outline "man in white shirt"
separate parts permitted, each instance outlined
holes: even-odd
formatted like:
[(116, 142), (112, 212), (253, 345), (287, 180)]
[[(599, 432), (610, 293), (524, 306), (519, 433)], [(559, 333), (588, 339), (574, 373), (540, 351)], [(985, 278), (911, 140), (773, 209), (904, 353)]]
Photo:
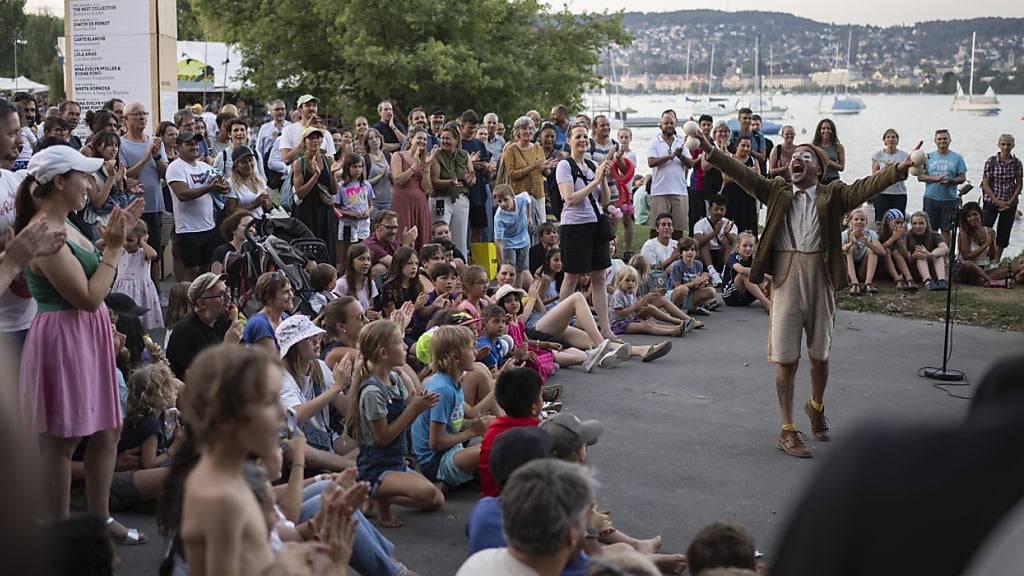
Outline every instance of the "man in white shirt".
[[(661, 114), (660, 133), (651, 141), (647, 153), (647, 162), (652, 171), (649, 198), (650, 214), (670, 214), (673, 222), (672, 238), (681, 239), (689, 229), (687, 186), (686, 171), (694, 166), (692, 157), (684, 145), (684, 140), (676, 135), (676, 113), (670, 109)], [(656, 229), (652, 229), (650, 233), (652, 238), (657, 234)]]
[(292, 124), (287, 118), (287, 108), (283, 100), (278, 99), (269, 103), (268, 107), (270, 112), (271, 120), (265, 123), (260, 127), (257, 138), (256, 148), (263, 158), (269, 158), (272, 146), (278, 137), (283, 133), (284, 129)]
[[(290, 165), (302, 149), (302, 132), (309, 126), (319, 122), (318, 111), (319, 99), (309, 94), (298, 97), (297, 105), (300, 115), (300, 121), (286, 126), (282, 131), (279, 146), (283, 162)], [(323, 138), (321, 147), (330, 158), (334, 157), (336, 150), (332, 138)]]
[(558, 576), (570, 561), (577, 556), (586, 536), (588, 511), (593, 501), (593, 481), (589, 472), (581, 466), (554, 459), (533, 460), (516, 470), (504, 486), (501, 493), (502, 527), (508, 547), (484, 549), (469, 557), (455, 576)]
[(212, 194), (222, 194), (229, 189), (228, 182), (209, 165), (199, 161), (198, 141), (201, 137), (189, 131), (180, 132), (176, 140), (179, 156), (167, 167), (166, 180), (172, 192), (175, 224), (175, 235), (174, 256), (186, 269), (186, 278), (178, 278), (178, 281), (190, 281), (207, 270), (213, 259), (213, 254), (220, 241), (215, 229), (214, 204)]
[(657, 236), (646, 241), (641, 248), (641, 254), (654, 269), (666, 270), (681, 256), (677, 248), (677, 240), (672, 238), (674, 231), (674, 221), (672, 215), (665, 213), (658, 213), (655, 218), (655, 228)]
[(702, 261), (707, 268), (714, 266), (719, 272), (723, 271), (724, 264), (737, 240), (734, 223), (724, 217), (728, 201), (726, 196), (722, 194), (717, 194), (710, 199), (708, 215), (697, 222), (694, 227), (694, 238), (698, 244), (698, 252)]

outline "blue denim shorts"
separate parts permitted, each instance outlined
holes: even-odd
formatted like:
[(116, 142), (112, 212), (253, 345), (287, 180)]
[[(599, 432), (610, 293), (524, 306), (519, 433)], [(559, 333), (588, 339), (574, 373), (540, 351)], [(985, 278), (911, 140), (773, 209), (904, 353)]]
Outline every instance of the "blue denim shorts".
[(441, 456), (436, 475), (436, 480), (443, 482), (449, 486), (456, 487), (470, 482), (474, 476), (463, 471), (455, 464), (454, 458), (457, 453), (465, 448), (460, 444), (456, 444)]

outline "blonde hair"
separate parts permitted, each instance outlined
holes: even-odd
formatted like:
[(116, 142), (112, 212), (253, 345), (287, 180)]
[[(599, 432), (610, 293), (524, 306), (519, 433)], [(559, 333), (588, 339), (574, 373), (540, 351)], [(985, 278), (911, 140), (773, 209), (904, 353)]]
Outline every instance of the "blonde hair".
[(623, 280), (632, 279), (639, 282), (639, 273), (637, 269), (630, 265), (622, 265), (616, 274), (616, 285), (620, 284)]
[(192, 363), (186, 375), (186, 384), (181, 392), (183, 415), (198, 444), (213, 445), (223, 436), (217, 431), (220, 426), (233, 426), (245, 420), (248, 416), (247, 412), (255, 406), (266, 402), (270, 387), (268, 380), (270, 366), (281, 366), (280, 360), (262, 347), (223, 343), (208, 348), (201, 352)]
[(431, 340), (430, 345), (431, 361), (430, 366), (434, 373), (443, 373), (454, 377), (460, 370), (458, 364), (460, 360), (459, 356), (462, 350), (467, 348), (474, 349), (475, 335), (472, 329), (464, 326), (447, 325), (438, 327)]
[(867, 215), (866, 211), (862, 208), (858, 207), (853, 209), (849, 211), (848, 216), (848, 220), (852, 220), (853, 216), (859, 213), (867, 221)]
[(744, 238), (748, 238), (753, 241), (756, 248), (757, 241), (756, 237), (752, 233), (747, 231), (743, 231), (738, 234), (737, 239), (734, 250), (737, 253), (739, 249), (739, 246)]
[(132, 373), (128, 381), (128, 393), (126, 419), (130, 424), (136, 424), (151, 416), (155, 416), (173, 404), (178, 395), (179, 383), (166, 363), (154, 363), (141, 368)]
[[(642, 284), (650, 273), (650, 265), (646, 259), (640, 254), (635, 254), (630, 259), (628, 263), (630, 267), (632, 267), (637, 274), (638, 282)], [(616, 276), (616, 285), (618, 281), (618, 273)]]
[(358, 342), (359, 351), (362, 357), (362, 362), (356, 369), (353, 381), (356, 382), (356, 388), (350, 391), (348, 397), (348, 414), (346, 420), (346, 426), (352, 438), (358, 443), (362, 443), (362, 415), (360, 409), (360, 397), (364, 383), (372, 372), (372, 363), (378, 359), (381, 352), (395, 341), (403, 339), (403, 333), (397, 324), (389, 320), (381, 319), (365, 325), (360, 332)]

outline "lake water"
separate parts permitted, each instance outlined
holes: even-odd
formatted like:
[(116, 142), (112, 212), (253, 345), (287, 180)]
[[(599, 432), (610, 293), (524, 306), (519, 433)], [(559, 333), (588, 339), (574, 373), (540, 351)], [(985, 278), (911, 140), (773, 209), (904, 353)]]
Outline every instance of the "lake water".
[[(977, 187), (964, 200), (980, 200), (982, 171), (986, 159), (997, 152), (997, 137), (1003, 133), (1013, 134), (1019, 143), (1024, 141), (1024, 95), (999, 95), (1002, 111), (998, 116), (982, 117), (950, 110), (952, 95), (864, 95), (866, 109), (857, 115), (833, 117), (839, 137), (846, 150), (846, 169), (840, 176), (847, 182), (870, 175), (872, 154), (882, 147), (881, 137), (886, 128), (895, 128), (901, 136), (900, 148), (910, 151), (920, 139), (924, 141), (923, 151), (934, 150), (933, 138), (936, 128), (950, 129), (952, 140), (951, 148), (964, 157), (968, 167), (967, 179)], [(773, 122), (793, 125), (797, 133), (796, 143), (810, 142), (816, 124), (823, 116), (818, 113), (819, 95), (791, 95), (775, 97), (775, 103), (788, 106), (787, 118)], [(662, 110), (669, 108), (680, 110), (685, 108), (681, 95), (622, 95), (621, 108), (629, 107), (639, 111), (634, 116), (658, 116)], [(649, 173), (645, 158), (646, 147), (657, 132), (657, 128), (633, 128), (634, 150), (638, 152), (639, 174)], [(921, 209), (924, 185), (912, 179), (908, 181), (908, 212)], [(1018, 220), (1013, 229), (1007, 255), (1015, 255), (1024, 249), (1024, 221)], [(777, 142), (782, 141), (778, 135), (768, 137)], [(613, 107), (619, 107), (613, 95)], [(1015, 154), (1021, 156), (1021, 148)]]

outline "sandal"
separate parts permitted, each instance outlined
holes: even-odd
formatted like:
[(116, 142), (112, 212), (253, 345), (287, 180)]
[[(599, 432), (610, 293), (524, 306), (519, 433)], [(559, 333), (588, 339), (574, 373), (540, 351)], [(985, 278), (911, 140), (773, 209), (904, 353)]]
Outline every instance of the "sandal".
[(896, 282), (896, 290), (899, 291), (905, 291), (909, 290), (905, 281), (901, 279), (897, 279)]
[(878, 293), (878, 289), (874, 287), (872, 283), (870, 282), (864, 284), (864, 292), (868, 294), (876, 294)]
[(114, 543), (122, 545), (138, 545), (145, 544), (149, 539), (135, 528), (125, 528), (125, 534), (119, 537), (112, 533), (110, 528), (115, 522), (113, 517), (107, 517), (104, 522), (109, 536)]
[(916, 284), (913, 280), (907, 280), (906, 283), (906, 287), (907, 291), (912, 291), (910, 292), (916, 291), (918, 290), (918, 286)]
[(854, 283), (850, 285), (848, 292), (849, 296), (861, 296), (862, 294), (861, 285), (858, 283)]
[(659, 344), (653, 345), (650, 347), (647, 353), (643, 355), (642, 362), (650, 362), (662, 357), (668, 353), (671, 349), (672, 345), (672, 341), (666, 341)]
[(543, 387), (542, 394), (543, 400), (546, 402), (555, 402), (560, 399), (564, 390), (564, 386), (561, 384), (548, 384)]

